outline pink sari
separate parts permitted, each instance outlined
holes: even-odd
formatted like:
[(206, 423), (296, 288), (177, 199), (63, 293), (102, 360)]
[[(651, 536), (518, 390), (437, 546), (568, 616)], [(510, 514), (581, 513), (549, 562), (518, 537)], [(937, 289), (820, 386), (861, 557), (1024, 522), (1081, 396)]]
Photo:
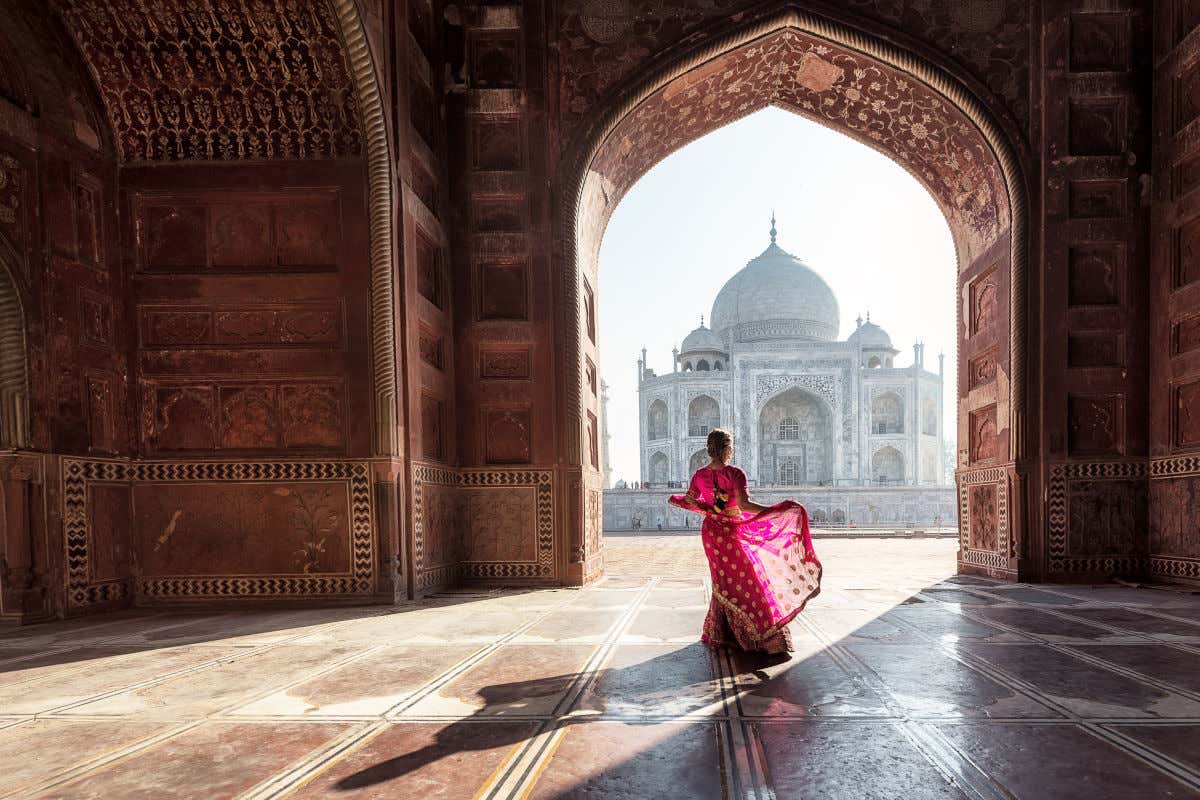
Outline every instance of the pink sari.
[(745, 472), (732, 465), (718, 469), (700, 468), (692, 477), (687, 495), (671, 496), (669, 503), (686, 510), (703, 513), (702, 540), (712, 576), (713, 593), (701, 640), (712, 647), (735, 646), (745, 650), (781, 652), (792, 650), (788, 624), (820, 590), (822, 569), (813, 548), (806, 509), (794, 500), (783, 501), (756, 514), (740, 511), (747, 494)]

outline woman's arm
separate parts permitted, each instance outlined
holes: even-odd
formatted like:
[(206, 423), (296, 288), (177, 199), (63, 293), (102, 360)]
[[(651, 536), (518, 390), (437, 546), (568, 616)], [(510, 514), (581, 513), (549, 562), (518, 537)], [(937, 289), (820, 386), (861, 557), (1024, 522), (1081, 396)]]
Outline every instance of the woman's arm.
[(764, 506), (751, 500), (748, 494), (747, 484), (744, 472), (738, 469), (737, 478), (737, 487), (739, 495), (739, 506), (743, 511), (755, 514), (760, 513), (767, 510), (768, 506)]

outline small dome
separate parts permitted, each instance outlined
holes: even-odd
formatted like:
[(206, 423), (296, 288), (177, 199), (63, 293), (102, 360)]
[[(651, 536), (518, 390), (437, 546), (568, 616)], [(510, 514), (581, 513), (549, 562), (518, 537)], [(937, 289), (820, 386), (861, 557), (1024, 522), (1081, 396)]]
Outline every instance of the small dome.
[(861, 346), (864, 349), (879, 349), (894, 350), (890, 337), (884, 329), (868, 320), (862, 324), (848, 337), (847, 342)]
[(702, 321), (700, 326), (687, 335), (682, 342), (681, 354), (685, 354), (693, 352), (726, 352), (724, 342), (710, 329), (705, 326)]
[(837, 299), (828, 285), (817, 272), (776, 244), (773, 225), (771, 242), (765, 250), (729, 279), (717, 296), (712, 309), (713, 330), (723, 336), (731, 335), (734, 341), (754, 341), (768, 339), (800, 339), (832, 341), (836, 339), (839, 327), (839, 311)]

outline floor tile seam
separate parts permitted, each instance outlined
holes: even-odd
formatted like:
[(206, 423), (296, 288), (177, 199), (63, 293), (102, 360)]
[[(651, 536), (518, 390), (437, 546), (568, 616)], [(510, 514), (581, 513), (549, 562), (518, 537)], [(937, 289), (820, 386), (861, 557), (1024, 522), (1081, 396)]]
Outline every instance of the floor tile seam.
[(496, 800), (528, 797), (536, 785), (569, 729), (576, 722), (564, 723), (564, 718), (572, 711), (600, 671), (612, 658), (621, 636), (629, 627), (658, 581), (658, 577), (652, 577), (639, 591), (626, 610), (612, 623), (601, 643), (597, 645), (577, 670), (574, 678), (552, 711), (555, 721), (543, 724), (533, 736), (516, 746), (505, 762), (505, 769), (493, 774), (474, 796), (479, 800)]
[(25, 717), (18, 717), (0, 719), (0, 730), (2, 730), (15, 727), (32, 722), (37, 718), (32, 715)]
[(38, 782), (26, 785), (9, 794), (0, 796), (4, 798), (33, 798), (53, 788), (67, 783), (92, 773), (99, 772), (138, 755), (160, 744), (185, 733), (199, 726), (203, 721), (189, 721), (120, 746), (95, 757), (83, 760), (43, 778)]
[(1041, 705), (1063, 715), (1064, 719), (1082, 722), (1084, 718), (1074, 710), (1054, 699), (1031, 683), (1014, 675), (980, 656), (963, 653), (943, 644), (940, 648), (944, 654), (953, 660), (1005, 687), (1024, 695)]
[(235, 616), (234, 611), (225, 613), (201, 614), (199, 619), (188, 622), (178, 622), (174, 624), (167, 624), (154, 627), (135, 633), (127, 633), (106, 637), (87, 643), (87, 646), (110, 646), (122, 644), (119, 640), (125, 637), (138, 636), (165, 630), (199, 624), (206, 621), (215, 621)]
[(376, 721), (355, 727), (343, 732), (328, 742), (310, 751), (267, 778), (236, 796), (237, 800), (259, 800), (263, 798), (282, 797), (294, 792), (320, 775), (346, 756), (362, 747), (389, 728), (384, 721)]
[[(877, 696), (884, 707), (896, 718), (894, 724), (924, 759), (936, 770), (954, 784), (956, 774), (969, 775), (979, 770), (973, 763), (962, 757), (955, 748), (948, 751), (941, 747), (923, 746), (914, 731), (909, 727), (912, 723), (912, 717), (908, 710), (895, 699), (885, 680), (859, 657), (838, 642), (834, 642), (822, 631), (815, 630), (816, 626), (804, 621), (818, 637), (825, 640), (826, 650), (840, 667), (851, 677), (860, 676), (867, 688)], [(975, 777), (969, 784), (973, 793), (981, 800), (1005, 796), (985, 773), (979, 772), (983, 779), (982, 786), (978, 786), (979, 776)], [(853, 668), (855, 664), (862, 669)]]
[[(1185, 623), (1197, 629), (1196, 637), (1200, 637), (1200, 625), (1193, 619), (1170, 613), (1158, 607), (1143, 607), (1121, 606), (1123, 608), (1148, 616), (1175, 622)], [(1180, 611), (1186, 610), (1184, 609), (1177, 609)]]
[[(1153, 635), (1107, 623), (1092, 620), (1072, 615), (1069, 611), (1065, 611), (1058, 607), (1029, 603), (1017, 600), (1010, 602), (1016, 606), (1035, 610), (1088, 626), (1101, 629), (1118, 635), (1131, 636), (1154, 641), (1158, 641)], [(1126, 606), (1115, 605), (1104, 607), (1114, 609), (1126, 608)]]
[(1194, 791), (1200, 792), (1200, 772), (1184, 763), (1165, 754), (1118, 731), (1114, 731), (1107, 727), (1084, 721), (1079, 724), (1086, 733), (1115, 747), (1119, 750), (1182, 783)]
[[(996, 623), (979, 618), (957, 610), (950, 612), (982, 626), (996, 629), (998, 633), (1006, 633), (1018, 635), (1023, 639), (1022, 644), (1040, 644), (1044, 642), (1032, 634), (1002, 623)], [(888, 622), (895, 624), (901, 627), (905, 627), (914, 632), (928, 642), (940, 645), (944, 642), (939, 638), (928, 634), (915, 622), (898, 616), (888, 618)]]
[(1105, 661), (1098, 657), (1075, 649), (1068, 646), (1051, 643), (1046, 645), (1051, 649), (1074, 657), (1100, 668), (1117, 674), (1148, 686), (1185, 697), (1194, 702), (1200, 703), (1200, 691), (1188, 689), (1131, 668)]
[(897, 723), (897, 728), (916, 750), (950, 783), (977, 800), (1016, 800), (1016, 796), (979, 766), (970, 756), (947, 739), (934, 726), (912, 720)]
[(572, 598), (568, 595), (507, 634), (481, 646), (475, 651), (416, 689), (402, 700), (383, 712), (383, 718), (392, 718), (398, 716), (455, 679), (487, 660), (504, 646), (547, 618), (552, 614), (566, 607)]
[(107, 699), (123, 693), (149, 688), (193, 673), (197, 673), (211, 668), (221, 663), (234, 663), (273, 648), (274, 644), (252, 648), (244, 653), (236, 653), (214, 658), (164, 674), (129, 684), (76, 701), (39, 712), (35, 715), (41, 717), (63, 714), (74, 708)]
[(561, 716), (572, 710), (599, 673), (611, 660), (619, 644), (620, 639), (632, 624), (649, 594), (657, 584), (659, 579), (655, 577), (650, 579), (627, 609), (610, 627), (601, 643), (595, 648), (580, 668), (576, 670), (576, 675), (551, 714)]
[[(1027, 640), (1018, 644), (1048, 644), (1054, 641), (1045, 634), (1038, 634), (1018, 628), (1012, 624), (991, 619), (966, 609), (960, 609), (955, 612), (975, 622), (999, 628), (1006, 632), (1018, 635)], [(1121, 632), (1109, 630), (1108, 633), (1117, 633), (1125, 635)], [(1141, 640), (1145, 640), (1145, 637), (1137, 637)], [(1074, 639), (1079, 637), (1070, 637)]]
[(312, 671), (304, 674), (300, 677), (282, 684), (278, 684), (264, 690), (249, 694), (223, 707), (208, 716), (216, 717), (230, 715), (237, 709), (259, 701), (279, 692), (285, 691), (328, 674), (385, 649), (387, 645), (377, 644), (329, 663), (317, 667)]
[(746, 798), (750, 800), (776, 800), (777, 796), (770, 775), (769, 767), (755, 726), (739, 718), (730, 721), (728, 728), (731, 736), (730, 751), (733, 757), (731, 771), (737, 780), (736, 786), (739, 791), (739, 798)]
[(840, 644), (841, 640), (836, 641), (813, 621), (800, 615), (801, 623), (823, 644), (823, 650), (839, 668), (849, 677), (852, 682), (861, 681), (864, 686), (877, 697), (884, 709), (892, 716), (900, 720), (908, 719), (909, 711), (896, 701), (884, 680), (860, 658)]

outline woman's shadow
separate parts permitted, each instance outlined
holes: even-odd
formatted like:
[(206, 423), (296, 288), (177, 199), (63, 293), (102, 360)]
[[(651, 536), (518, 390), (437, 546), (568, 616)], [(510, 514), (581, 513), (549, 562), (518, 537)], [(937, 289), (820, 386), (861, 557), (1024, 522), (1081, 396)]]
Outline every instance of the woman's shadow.
[[(717, 672), (717, 661), (726, 655), (697, 643), (627, 666), (606, 668), (595, 673), (573, 672), (538, 679), (489, 685), (476, 692), (484, 703), (469, 716), (440, 729), (432, 743), (359, 770), (338, 780), (333, 787), (342, 792), (390, 782), (456, 753), (514, 746), (545, 729), (587, 722), (602, 714), (628, 721), (641, 717), (659, 719), (710, 709), (719, 714), (724, 697)], [(784, 656), (755, 653), (738, 655), (739, 673), (751, 672), (763, 678), (767, 677), (761, 670), (788, 659)], [(706, 677), (699, 676), (698, 664), (708, 664)], [(530, 706), (549, 707), (553, 703), (552, 711), (531, 711)], [(495, 724), (510, 717), (512, 724)]]

